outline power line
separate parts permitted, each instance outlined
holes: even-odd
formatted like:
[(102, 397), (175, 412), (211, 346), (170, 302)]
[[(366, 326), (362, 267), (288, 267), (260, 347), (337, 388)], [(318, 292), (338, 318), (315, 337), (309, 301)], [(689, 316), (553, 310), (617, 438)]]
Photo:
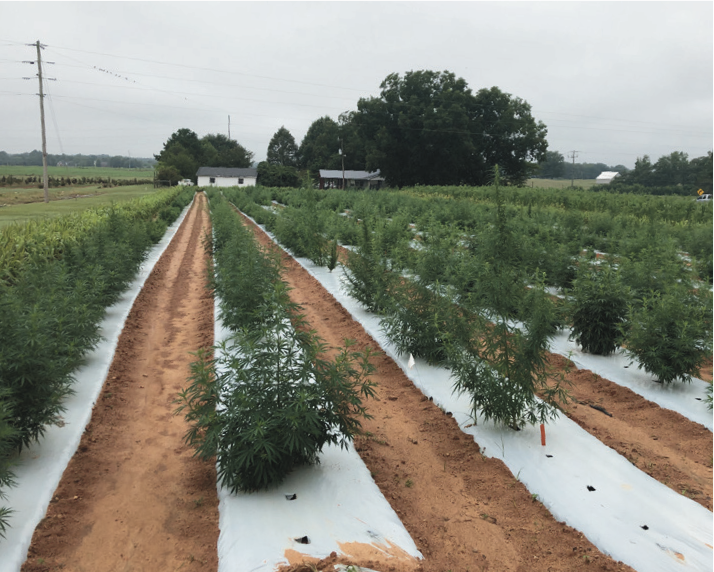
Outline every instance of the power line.
[(362, 89), (331, 85), (297, 80), (293, 80), (255, 74), (251, 74), (223, 69), (209, 68), (176, 63), (125, 56), (119, 56), (111, 54), (58, 46), (50, 46), (57, 50), (65, 50), (91, 54), (129, 60), (155, 64), (172, 66), (181, 68), (205, 71), (250, 77), (307, 85), (362, 92), (365, 90)]

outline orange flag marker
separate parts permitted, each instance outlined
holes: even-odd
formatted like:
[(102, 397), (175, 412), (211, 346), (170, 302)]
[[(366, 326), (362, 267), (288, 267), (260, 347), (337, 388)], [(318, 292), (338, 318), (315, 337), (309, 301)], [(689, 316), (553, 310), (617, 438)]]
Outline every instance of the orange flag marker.
[(540, 424), (541, 441), (541, 445), (543, 446), (547, 445), (546, 444), (545, 428), (544, 424)]

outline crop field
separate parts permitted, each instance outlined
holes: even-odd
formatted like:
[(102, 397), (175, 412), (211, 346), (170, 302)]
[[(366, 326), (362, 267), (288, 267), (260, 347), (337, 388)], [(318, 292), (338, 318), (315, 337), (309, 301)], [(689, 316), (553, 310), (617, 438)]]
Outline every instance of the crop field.
[[(48, 176), (56, 178), (95, 178), (110, 179), (153, 179), (153, 169), (134, 169), (103, 167), (68, 167), (48, 166)], [(32, 166), (0, 165), (0, 178), (11, 176), (15, 178), (38, 177), (42, 178), (43, 170), (42, 166)]]
[[(0, 572), (81, 569), (333, 571), (338, 564), (380, 571), (573, 570), (712, 570), (712, 208), (682, 197), (627, 196), (581, 190), (492, 188), (420, 187), (398, 191), (354, 192), (261, 188), (156, 191), (126, 203), (0, 228), (0, 337), (0, 510)], [(166, 231), (171, 237), (149, 263), (146, 252)], [(50, 470), (50, 451), (68, 451)], [(129, 286), (141, 266), (145, 282)], [(107, 321), (125, 303), (125, 318)]]
[(158, 192), (151, 183), (142, 185), (115, 186), (107, 188), (95, 185), (83, 187), (77, 187), (50, 189), (49, 194), (50, 202), (44, 203), (43, 190), (27, 189), (0, 189), (0, 227), (10, 224), (65, 215), (76, 211), (107, 206), (113, 203), (118, 203), (135, 199)]
[(587, 189), (596, 185), (595, 179), (576, 179), (572, 180), (568, 179), (548, 179), (532, 178), (527, 181), (526, 186), (533, 188), (547, 188), (562, 189), (571, 187), (571, 186), (579, 188)]

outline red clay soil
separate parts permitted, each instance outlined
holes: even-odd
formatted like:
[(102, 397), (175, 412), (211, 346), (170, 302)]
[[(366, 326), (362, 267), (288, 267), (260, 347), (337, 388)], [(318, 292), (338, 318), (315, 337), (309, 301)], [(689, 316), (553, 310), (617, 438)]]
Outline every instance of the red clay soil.
[(205, 288), (206, 259), (200, 239), (211, 227), (204, 194), (200, 193), (175, 237), (155, 267), (134, 304), (123, 331), (106, 382), (79, 447), (66, 470), (45, 517), (35, 531), (23, 572), (53, 570), (100, 572), (105, 571), (134, 571), (217, 570), (218, 520), (215, 465), (192, 458), (193, 451), (182, 442), (188, 427), (182, 416), (173, 416), (173, 401), (189, 375), (190, 352), (213, 344), (213, 298)]
[[(626, 458), (637, 467), (675, 491), (694, 500), (706, 508), (712, 511), (712, 432), (702, 425), (686, 418), (680, 414), (660, 407), (628, 389), (599, 376), (588, 370), (574, 368), (566, 377), (571, 384), (568, 390), (573, 398), (572, 402), (564, 406), (565, 413), (580, 426)], [(550, 363), (564, 368), (567, 360), (561, 356), (551, 355)]]

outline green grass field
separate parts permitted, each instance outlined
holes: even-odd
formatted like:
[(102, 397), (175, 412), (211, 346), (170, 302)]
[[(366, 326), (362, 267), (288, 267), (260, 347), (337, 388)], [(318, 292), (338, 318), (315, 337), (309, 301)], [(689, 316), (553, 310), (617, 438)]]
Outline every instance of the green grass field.
[[(14, 223), (21, 223), (28, 220), (55, 217), (77, 211), (104, 206), (129, 200), (160, 191), (151, 184), (141, 185), (119, 186), (111, 188), (85, 187), (66, 187), (59, 189), (51, 189), (52, 200), (48, 203), (40, 202), (9, 204), (0, 207), (0, 227)], [(91, 195), (86, 197), (66, 198), (70, 194)], [(8, 193), (22, 192), (24, 191), (4, 191)], [(4, 203), (0, 193), (0, 206)], [(42, 190), (38, 194), (42, 196)]]
[[(76, 178), (85, 177), (121, 179), (144, 179), (146, 178), (153, 179), (153, 169), (134, 169), (99, 167), (64, 167), (48, 166), (48, 175), (51, 177), (65, 177)], [(13, 177), (42, 176), (44, 169), (40, 166), (16, 166), (0, 165), (0, 177), (5, 176), (12, 175)]]
[[(571, 186), (571, 179), (528, 179), (527, 186), (535, 188), (554, 188), (556, 189), (567, 188)], [(575, 179), (573, 182), (574, 186), (586, 189), (596, 185), (595, 179)]]

